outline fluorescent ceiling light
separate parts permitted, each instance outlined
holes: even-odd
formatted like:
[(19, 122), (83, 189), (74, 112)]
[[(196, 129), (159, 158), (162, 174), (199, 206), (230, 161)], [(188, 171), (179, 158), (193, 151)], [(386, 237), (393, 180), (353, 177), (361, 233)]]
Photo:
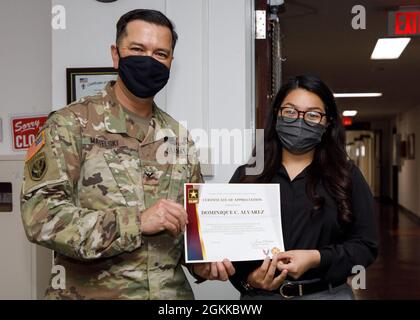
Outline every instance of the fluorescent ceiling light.
[(378, 97), (382, 96), (382, 93), (334, 93), (334, 97), (339, 98), (348, 98), (365, 97)]
[(398, 59), (412, 38), (379, 38), (371, 56), (371, 60), (390, 59)]
[(343, 116), (348, 117), (353, 117), (357, 115), (358, 111), (356, 110), (347, 110), (343, 111)]

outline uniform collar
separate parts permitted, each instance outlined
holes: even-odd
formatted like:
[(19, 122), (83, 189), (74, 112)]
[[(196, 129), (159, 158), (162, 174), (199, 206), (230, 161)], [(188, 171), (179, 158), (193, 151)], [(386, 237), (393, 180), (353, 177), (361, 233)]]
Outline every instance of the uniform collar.
[(166, 120), (162, 111), (153, 102), (152, 116), (149, 122), (149, 128), (145, 137), (140, 127), (135, 124), (133, 125), (123, 107), (117, 100), (114, 89), (115, 81), (110, 81), (102, 92), (105, 101), (104, 108), (104, 125), (107, 132), (120, 134), (124, 133), (132, 137), (142, 141), (142, 144), (149, 143), (160, 140), (166, 137), (176, 137), (176, 135)]
[[(312, 163), (311, 163), (302, 170), (293, 180), (294, 181), (299, 180), (305, 178), (308, 174), (308, 172), (312, 165)], [(285, 177), (290, 180), (289, 174), (283, 164), (281, 164), (279, 169), (278, 172), (280, 175)]]

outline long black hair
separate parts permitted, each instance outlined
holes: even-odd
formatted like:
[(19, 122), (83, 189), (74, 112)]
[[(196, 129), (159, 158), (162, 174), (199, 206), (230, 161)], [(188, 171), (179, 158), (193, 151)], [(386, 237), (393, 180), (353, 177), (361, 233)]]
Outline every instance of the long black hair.
[[(325, 199), (316, 193), (315, 188), (318, 183), (324, 183), (337, 205), (339, 213), (339, 222), (344, 226), (348, 226), (353, 220), (351, 201), (352, 188), (351, 175), (351, 168), (352, 164), (349, 160), (345, 148), (345, 132), (342, 122), (333, 94), (326, 84), (316, 77), (307, 75), (300, 75), (292, 78), (281, 87), (274, 100), (270, 111), (267, 116), (264, 127), (264, 166), (262, 172), (257, 175), (246, 175), (243, 169), (240, 173), (240, 182), (249, 183), (269, 183), (282, 163), (282, 146), (276, 131), (276, 125), (279, 109), (286, 96), (292, 91), (299, 88), (304, 89), (315, 94), (323, 101), (328, 121), (327, 127), (320, 144), (316, 147), (312, 163), (308, 170), (307, 192), (314, 205), (313, 210), (318, 210), (323, 207)], [(244, 167), (253, 167), (256, 163), (250, 163)], [(252, 152), (255, 158), (256, 149)]]

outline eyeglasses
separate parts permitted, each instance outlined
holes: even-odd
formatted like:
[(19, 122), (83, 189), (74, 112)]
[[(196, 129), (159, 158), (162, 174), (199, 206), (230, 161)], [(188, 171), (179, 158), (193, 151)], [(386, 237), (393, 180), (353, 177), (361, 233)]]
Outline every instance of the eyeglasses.
[(322, 119), (327, 116), (326, 114), (318, 111), (299, 111), (294, 108), (290, 107), (282, 107), (280, 108), (282, 120), (288, 123), (292, 123), (299, 119), (301, 113), (302, 115), (303, 113), (303, 119), (305, 123), (311, 126), (314, 126), (321, 123)]

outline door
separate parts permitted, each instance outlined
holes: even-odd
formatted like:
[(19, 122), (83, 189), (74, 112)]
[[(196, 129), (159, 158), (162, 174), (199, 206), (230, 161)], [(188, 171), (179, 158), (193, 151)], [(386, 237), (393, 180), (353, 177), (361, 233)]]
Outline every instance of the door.
[(19, 200), (19, 196), (22, 178), (22, 161), (18, 161), (0, 160), (0, 172), (1, 200), (2, 204), (0, 208), (0, 250), (2, 257), (0, 264), (0, 299), (32, 299), (32, 288), (31, 259), (32, 249), (30, 244), (26, 237), (22, 224), (20, 212)]
[(22, 299), (22, 300), (42, 298), (49, 280), (51, 269), (51, 251), (32, 244), (27, 239), (23, 227), (20, 211), (20, 193), (23, 174), (23, 161), (21, 157), (17, 156), (4, 156), (0, 158), (0, 252), (2, 257), (0, 261), (0, 300), (13, 299)]

